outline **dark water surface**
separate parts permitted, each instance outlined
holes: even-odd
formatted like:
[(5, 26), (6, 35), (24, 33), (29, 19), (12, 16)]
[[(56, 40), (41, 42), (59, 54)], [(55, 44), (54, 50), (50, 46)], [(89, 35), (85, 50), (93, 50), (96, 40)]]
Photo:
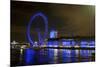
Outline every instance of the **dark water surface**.
[(18, 49), (11, 49), (11, 66), (21, 66), (25, 65), (23, 66), (28, 65), (34, 65), (49, 64), (53, 64), (62, 63), (66, 63), (81, 62), (86, 62), (95, 61), (95, 59), (94, 55), (91, 54), (95, 51), (93, 50), (75, 50), (61, 49), (44, 49), (36, 50), (28, 48), (29, 49), (22, 49), (24, 50)]

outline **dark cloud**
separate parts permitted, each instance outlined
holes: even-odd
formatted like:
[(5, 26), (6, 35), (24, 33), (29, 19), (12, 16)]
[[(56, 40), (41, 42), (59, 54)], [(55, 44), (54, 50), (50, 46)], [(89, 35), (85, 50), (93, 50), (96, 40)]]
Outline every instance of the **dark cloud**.
[[(25, 41), (27, 40), (26, 35), (26, 33), (27, 25), (29, 21), (31, 16), (35, 14), (35, 13), (40, 11), (44, 13), (47, 16), (48, 20), (48, 25), (49, 33), (51, 29), (56, 29), (58, 32), (60, 37), (61, 36), (71, 36), (72, 33), (75, 36), (95, 36), (95, 6), (91, 5), (79, 5), (63, 4), (54, 4), (46, 3), (30, 2), (26, 2), (16, 1), (12, 1), (11, 4), (11, 40)], [(35, 34), (36, 35), (37, 34), (35, 29), (38, 27), (39, 29), (40, 27), (42, 34), (44, 30), (44, 26), (45, 26), (43, 22), (43, 19), (39, 17), (37, 17), (34, 21), (33, 25), (32, 23), (31, 34), (33, 34), (34, 38), (36, 38)]]

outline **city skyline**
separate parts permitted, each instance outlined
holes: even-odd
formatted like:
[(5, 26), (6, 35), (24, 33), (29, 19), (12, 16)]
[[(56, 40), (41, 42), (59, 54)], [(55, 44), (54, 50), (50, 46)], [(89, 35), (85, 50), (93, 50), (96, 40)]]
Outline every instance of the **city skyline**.
[(69, 63), (89, 62), (94, 62), (95, 60), (95, 6), (91, 5), (81, 5), (69, 4), (51, 3), (35, 2), (31, 2), (17, 1), (11, 0), (11, 29), (10, 36), (11, 34), (10, 49), (11, 49), (10, 58), (11, 66), (22, 66), (35, 65), (50, 64)]

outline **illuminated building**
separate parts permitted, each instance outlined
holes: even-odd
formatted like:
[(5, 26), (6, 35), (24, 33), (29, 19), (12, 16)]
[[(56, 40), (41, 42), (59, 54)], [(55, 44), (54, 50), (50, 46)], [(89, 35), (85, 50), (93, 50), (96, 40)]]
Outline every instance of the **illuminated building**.
[(55, 30), (51, 30), (50, 33), (50, 38), (57, 38), (57, 31)]

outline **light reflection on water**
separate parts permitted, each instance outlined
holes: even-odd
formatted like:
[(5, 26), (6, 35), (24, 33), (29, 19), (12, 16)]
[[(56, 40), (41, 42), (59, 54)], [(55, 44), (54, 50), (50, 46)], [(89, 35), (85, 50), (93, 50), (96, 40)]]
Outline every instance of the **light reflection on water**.
[(87, 50), (83, 50), (79, 51), (80, 50), (75, 50), (61, 49), (46, 49), (36, 50), (30, 49), (26, 49), (23, 56), (24, 56), (24, 63), (25, 61), (24, 65), (28, 65), (33, 64), (33, 65), (36, 64), (50, 64), (59, 63), (63, 63), (78, 62), (87, 61), (91, 61), (91, 59), (89, 55), (90, 55), (91, 51)]

